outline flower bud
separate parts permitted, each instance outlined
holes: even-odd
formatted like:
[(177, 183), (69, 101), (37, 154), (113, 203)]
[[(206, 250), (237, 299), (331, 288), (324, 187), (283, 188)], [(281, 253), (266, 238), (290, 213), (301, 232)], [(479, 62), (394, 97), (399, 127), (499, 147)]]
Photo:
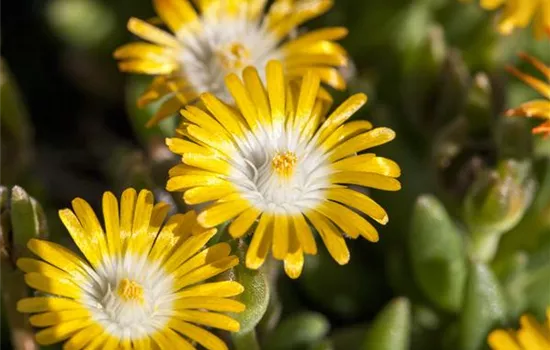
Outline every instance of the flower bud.
[(536, 183), (531, 176), (530, 164), (509, 160), (499, 164), (496, 170), (481, 172), (467, 193), (464, 203), (464, 220), (471, 232), (471, 254), (482, 261), (488, 261), (494, 257), (501, 235), (516, 225), (531, 202), (535, 193)]
[(0, 263), (3, 307), (2, 312), (8, 322), (11, 332), (11, 339), (13, 348), (34, 350), (39, 348), (34, 341), (32, 329), (28, 321), (28, 315), (16, 311), (16, 303), (20, 299), (28, 296), (28, 290), (24, 281), (23, 272), (17, 269), (15, 265), (16, 259), (26, 253), (26, 245), (29, 239), (36, 237), (44, 237), (47, 233), (44, 213), (37, 201), (32, 198), (20, 186), (14, 186), (10, 195), (6, 187), (0, 187), (1, 237), (2, 249)]
[(498, 254), (495, 258), (495, 264), (518, 251), (535, 251), (546, 241), (544, 237), (549, 237), (550, 227), (550, 158), (541, 158), (533, 163), (533, 175), (536, 179), (537, 184), (536, 191), (533, 200), (521, 221), (504, 235), (499, 244)]
[(34, 199), (29, 196), (24, 189), (18, 186), (14, 186), (11, 191), (10, 206), (11, 234), (11, 242), (16, 254), (21, 254), (25, 251), (27, 243), (31, 238), (47, 236), (47, 227), (44, 212), (40, 204)]

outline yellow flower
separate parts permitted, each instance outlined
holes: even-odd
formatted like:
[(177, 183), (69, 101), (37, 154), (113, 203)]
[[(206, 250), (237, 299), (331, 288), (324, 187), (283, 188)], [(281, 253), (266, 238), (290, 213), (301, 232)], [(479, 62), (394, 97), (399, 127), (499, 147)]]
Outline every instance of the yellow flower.
[(198, 11), (186, 0), (152, 0), (156, 11), (173, 35), (136, 18), (131, 18), (128, 23), (128, 30), (151, 43), (138, 42), (125, 45), (116, 50), (114, 57), (120, 60), (119, 67), (122, 71), (148, 74), (157, 76), (138, 102), (140, 106), (159, 99), (164, 101), (157, 114), (148, 122), (148, 126), (176, 113), (182, 106), (197, 99), (201, 92), (211, 92), (229, 103), (230, 96), (224, 85), (224, 77), (229, 73), (241, 74), (243, 68), (250, 65), (263, 69), (268, 61), (274, 59), (281, 60), (289, 77), (302, 77), (308, 69), (313, 69), (326, 84), (338, 89), (345, 88), (345, 81), (337, 68), (347, 64), (347, 52), (334, 41), (342, 38), (348, 33), (344, 27), (333, 27), (315, 30), (298, 35), (295, 30), (301, 24), (327, 11), (332, 5), (332, 0), (276, 0), (264, 15), (265, 0), (195, 0)]
[(508, 67), (509, 71), (541, 94), (545, 99), (534, 100), (524, 103), (516, 108), (506, 111), (506, 115), (511, 116), (534, 117), (539, 118), (547, 120), (537, 127), (533, 128), (533, 133), (536, 134), (538, 133), (547, 135), (546, 137), (550, 136), (550, 68), (538, 60), (528, 55), (521, 53), (520, 57), (524, 60), (530, 63), (540, 71), (545, 76), (546, 81), (540, 80), (519, 71), (513, 67)]
[(205, 230), (196, 225), (196, 214), (192, 212), (172, 216), (165, 221), (170, 206), (162, 202), (155, 205), (152, 193), (143, 189), (139, 194), (133, 189), (128, 189), (122, 194), (120, 205), (112, 193), (106, 192), (103, 197), (103, 209), (105, 231), (88, 203), (79, 198), (72, 201), (73, 211), (65, 208), (59, 212), (60, 217), (85, 259), (60, 245), (46, 241), (31, 238), (27, 248), (41, 259), (22, 258), (17, 261), (18, 267), (25, 272), (25, 281), (31, 287), (43, 293), (39, 296), (20, 300), (16, 306), (20, 312), (33, 313), (29, 320), (34, 327), (47, 327), (36, 334), (38, 344), (47, 345), (67, 340), (63, 349), (80, 349), (84, 348), (111, 349), (125, 348), (148, 349), (157, 346), (162, 349), (195, 349), (191, 342), (195, 342), (209, 349), (228, 349), (223, 340), (198, 326), (212, 327), (230, 331), (239, 331), (239, 322), (219, 312), (241, 312), (246, 305), (228, 298), (242, 293), (243, 287), (235, 281), (203, 282), (238, 264), (238, 258), (231, 255), (228, 243), (218, 243), (206, 249), (201, 249), (215, 233), (215, 229)]
[(256, 69), (250, 66), (243, 71), (243, 82), (234, 73), (226, 77), (227, 88), (237, 103), (238, 110), (229, 107), (211, 93), (200, 95), (206, 110), (190, 105), (181, 111), (185, 119), (178, 132), (185, 137), (167, 139), (168, 146), (174, 153), (182, 155), (182, 164), (170, 169), (167, 190), (172, 191), (184, 191), (184, 200), (189, 204), (216, 201), (199, 214), (197, 220), (204, 227), (213, 227), (228, 220), (233, 220), (227, 229), (233, 237), (242, 237), (257, 222), (245, 260), (247, 268), (256, 269), (261, 267), (270, 249), (275, 259), (284, 260), (286, 274), (296, 279), (301, 273), (304, 261), (303, 254), (316, 254), (317, 246), (308, 222), (317, 230), (332, 257), (340, 264), (346, 264), (350, 258), (344, 237), (356, 238), (361, 236), (376, 243), (379, 235), (373, 226), (352, 208), (385, 225), (389, 218), (383, 208), (358, 189), (352, 189), (345, 185), (356, 185), (391, 191), (400, 190), (400, 168), (395, 162), (372, 153), (356, 154), (390, 141), (396, 136), (392, 130), (384, 127), (374, 128), (370, 122), (361, 120), (344, 123), (368, 100), (364, 94), (353, 95), (327, 116), (327, 99), (318, 98), (320, 78), (310, 70), (301, 83), (286, 80), (281, 62), (271, 60), (266, 67), (267, 88), (265, 88)]
[(487, 10), (494, 10), (504, 5), (499, 21), (498, 26), (499, 32), (506, 35), (511, 33), (517, 28), (525, 28), (533, 20), (533, 28), (535, 33), (535, 37), (542, 38), (547, 33), (550, 37), (550, 1), (546, 0), (480, 0), (480, 6)]
[(499, 329), (491, 332), (488, 337), (488, 343), (493, 350), (546, 350), (550, 349), (550, 307), (546, 311), (547, 319), (545, 324), (539, 324), (533, 316), (529, 315), (523, 315), (520, 319), (520, 329), (516, 331)]

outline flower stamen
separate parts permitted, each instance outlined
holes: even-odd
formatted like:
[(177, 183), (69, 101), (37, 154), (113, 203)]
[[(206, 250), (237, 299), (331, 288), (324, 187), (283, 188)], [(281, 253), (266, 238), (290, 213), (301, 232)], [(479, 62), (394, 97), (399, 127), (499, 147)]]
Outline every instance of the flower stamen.
[(278, 152), (272, 159), (272, 167), (275, 172), (280, 176), (286, 178), (291, 177), (294, 171), (294, 168), (297, 162), (297, 157), (294, 152), (288, 151), (282, 153)]
[(223, 67), (228, 70), (239, 69), (243, 68), (248, 62), (250, 57), (250, 51), (242, 43), (238, 42), (234, 42), (225, 46), (217, 52), (219, 59)]
[(125, 278), (120, 281), (117, 290), (118, 295), (125, 301), (135, 301), (141, 304), (144, 302), (144, 294), (143, 287), (138, 283), (132, 280)]

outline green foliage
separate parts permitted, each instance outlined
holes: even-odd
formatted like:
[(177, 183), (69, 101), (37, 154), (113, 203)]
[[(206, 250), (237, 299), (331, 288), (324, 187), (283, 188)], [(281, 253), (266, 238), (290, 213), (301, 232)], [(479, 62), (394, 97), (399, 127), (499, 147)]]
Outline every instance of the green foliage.
[(460, 350), (471, 350), (484, 348), (489, 331), (497, 326), (501, 326), (505, 320), (506, 314), (506, 302), (503, 295), (498, 281), (490, 269), (485, 265), (481, 263), (473, 263), (470, 268), (464, 299), (464, 306), (459, 319), (459, 334), (458, 345)]
[(376, 317), (369, 329), (361, 349), (366, 350), (405, 350), (409, 348), (409, 344), (411, 323), (411, 309), (410, 302), (404, 298), (399, 298), (390, 302)]
[(330, 326), (329, 322), (326, 317), (321, 314), (312, 312), (302, 312), (290, 316), (280, 323), (276, 330), (267, 338), (265, 350), (274, 350), (297, 349), (301, 346), (314, 343), (322, 338), (328, 333)]
[[(255, 328), (261, 320), (265, 313), (268, 307), (270, 296), (270, 291), (267, 277), (263, 270), (251, 270), (244, 267), (241, 263), (229, 272), (229, 279), (239, 282), (245, 289), (243, 293), (238, 296), (238, 300), (246, 305), (246, 310), (240, 313), (231, 315), (240, 323), (240, 329), (239, 333), (245, 335), (254, 332)], [(239, 242), (236, 252), (242, 262), (244, 259), (244, 252), (246, 252), (247, 245), (243, 242)]]
[[(376, 225), (381, 237), (379, 244), (347, 239), (351, 254), (350, 264), (338, 266), (318, 241), (319, 254), (306, 257), (303, 273), (297, 281), (289, 281), (277, 263), (269, 260), (258, 272), (239, 265), (224, 276), (239, 281), (246, 289), (237, 299), (246, 304), (246, 312), (233, 315), (241, 324), (240, 332), (229, 337), (237, 350), (353, 350), (479, 350), (487, 348), (486, 336), (496, 327), (516, 327), (519, 315), (529, 311), (542, 321), (550, 298), (550, 140), (531, 135), (531, 120), (505, 117), (503, 111), (538, 96), (531, 88), (505, 72), (506, 64), (525, 68), (515, 56), (522, 50), (550, 63), (549, 40), (534, 41), (529, 28), (503, 37), (494, 30), (496, 14), (481, 10), (477, 1), (467, 4), (454, 0), (352, 0), (338, 1), (325, 16), (305, 24), (305, 30), (330, 26), (346, 26), (350, 33), (340, 44), (351, 54), (350, 67), (346, 68), (348, 91), (332, 92), (336, 103), (353, 93), (367, 92), (369, 104), (352, 118), (371, 120), (375, 126), (387, 126), (396, 130), (397, 139), (375, 150), (382, 156), (395, 160), (402, 168), (402, 190), (396, 193), (368, 193), (387, 210), (390, 220), (386, 226)], [(111, 108), (123, 122), (125, 110), (132, 139), (123, 141), (105, 130), (103, 123), (91, 124), (89, 135), (100, 135), (83, 141), (89, 155), (79, 162), (100, 159), (93, 165), (99, 179), (87, 179), (78, 191), (118, 190), (128, 186), (153, 188), (158, 198), (173, 205), (176, 212), (187, 210), (179, 193), (171, 197), (164, 191), (168, 170), (180, 160), (165, 149), (164, 138), (173, 136), (179, 118), (169, 118), (151, 129), (144, 125), (159, 110), (162, 100), (141, 108), (135, 103), (151, 81), (150, 77), (117, 75), (112, 50), (129, 39), (125, 24), (130, 15), (146, 19), (154, 16), (150, 0), (51, 0), (44, 6), (39, 25), (57, 40), (54, 45), (65, 80), (78, 82), (69, 86), (87, 98), (74, 112), (74, 119)], [(43, 106), (30, 106), (6, 66), (2, 62), (1, 97), (2, 184), (11, 188), (0, 187), (2, 215), (2, 261), (3, 331), (11, 330), (13, 344), (15, 330), (31, 331), (25, 318), (8, 307), (28, 292), (13, 264), (15, 257), (26, 254), (25, 243), (32, 237), (47, 237), (46, 215), (49, 219), (52, 240), (65, 243), (70, 239), (64, 230), (55, 229), (60, 202), (66, 203), (81, 192), (71, 189), (41, 191), (48, 183), (35, 180), (37, 172), (32, 166), (41, 150), (36, 153), (32, 119), (52, 116), (29, 116), (29, 111), (42, 110)], [(225, 231), (227, 226), (219, 226), (219, 235), (211, 241), (229, 241), (243, 262), (247, 238), (233, 240)], [(19, 72), (27, 69), (10, 60), (10, 67)], [(79, 125), (88, 137), (88, 124)], [(108, 150), (97, 155), (98, 145)], [(64, 137), (73, 130), (62, 130)], [(29, 193), (41, 200), (43, 207)]]
[(428, 298), (439, 307), (445, 310), (455, 312), (460, 309), (462, 301), (464, 285), (467, 273), (465, 249), (462, 235), (446, 212), (442, 204), (432, 196), (422, 196), (417, 200), (412, 220), (409, 240), (409, 249), (415, 281)]
[(6, 319), (11, 331), (11, 343), (14, 348), (36, 348), (32, 336), (32, 329), (28, 321), (28, 316), (17, 311), (16, 304), (19, 299), (29, 296), (29, 292), (24, 282), (23, 272), (16, 268), (15, 262), (18, 258), (30, 255), (25, 246), (30, 238), (44, 238), (48, 236), (48, 231), (44, 212), (41, 206), (34, 198), (30, 197), (24, 189), (18, 186), (14, 186), (11, 191), (0, 185), (0, 236), (1, 248), (0, 253), (2, 317)]

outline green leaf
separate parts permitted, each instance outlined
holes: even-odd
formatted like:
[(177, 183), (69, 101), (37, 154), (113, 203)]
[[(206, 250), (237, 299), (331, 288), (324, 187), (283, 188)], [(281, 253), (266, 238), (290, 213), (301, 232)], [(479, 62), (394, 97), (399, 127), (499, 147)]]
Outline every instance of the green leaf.
[(322, 340), (309, 345), (306, 349), (309, 350), (335, 350), (335, 348), (333, 342), (329, 339), (324, 339)]
[(409, 241), (409, 253), (412, 264), (413, 275), (419, 287), (432, 302), (441, 308), (450, 311), (456, 311), (460, 308), (466, 276), (466, 260), (464, 244), (461, 235), (442, 205), (435, 197), (424, 195), (417, 200), (413, 215)]
[(526, 290), (530, 273), (528, 271), (528, 266), (529, 258), (525, 252), (517, 252), (512, 255), (499, 266), (495, 266), (493, 270), (498, 278), (501, 282), (503, 292), (506, 298), (508, 315), (511, 319), (517, 319), (525, 310), (527, 303)]
[(459, 321), (459, 350), (477, 350), (483, 347), (486, 342), (487, 335), (491, 330), (505, 321), (506, 311), (505, 300), (499, 284), (492, 271), (484, 263), (472, 263), (469, 273), (465, 294), (463, 306)]
[(84, 0), (55, 0), (47, 3), (46, 10), (46, 18), (54, 33), (54, 34), (71, 45), (81, 48), (95, 48), (110, 42), (115, 31), (116, 27), (116, 15), (111, 7), (100, 1)]
[(409, 349), (409, 344), (411, 325), (411, 308), (408, 299), (404, 298), (397, 298), (389, 303), (376, 317), (373, 323), (367, 332), (367, 334), (362, 346), (362, 350), (404, 350)]
[(229, 273), (229, 279), (239, 282), (244, 287), (245, 291), (236, 298), (247, 306), (244, 312), (230, 315), (240, 323), (240, 333), (246, 334), (252, 332), (264, 315), (268, 306), (270, 295), (269, 283), (262, 269), (258, 270), (247, 269), (244, 265), (244, 255), (248, 247), (243, 241), (239, 241), (236, 252), (240, 259), (241, 263), (234, 268)]
[(309, 344), (319, 340), (325, 336), (328, 332), (330, 327), (329, 321), (321, 314), (313, 312), (301, 312), (286, 318), (281, 322), (279, 326), (268, 339), (266, 349), (269, 350), (279, 350), (294, 349), (300, 346)]
[[(550, 283), (550, 240), (530, 255), (528, 264), (527, 265), (524, 278), (521, 282), (524, 282), (525, 286), (525, 297), (527, 304), (527, 308), (535, 314), (539, 318), (544, 318), (546, 308), (550, 305), (550, 293), (548, 292)], [(546, 233), (547, 237), (550, 237), (550, 229)]]

